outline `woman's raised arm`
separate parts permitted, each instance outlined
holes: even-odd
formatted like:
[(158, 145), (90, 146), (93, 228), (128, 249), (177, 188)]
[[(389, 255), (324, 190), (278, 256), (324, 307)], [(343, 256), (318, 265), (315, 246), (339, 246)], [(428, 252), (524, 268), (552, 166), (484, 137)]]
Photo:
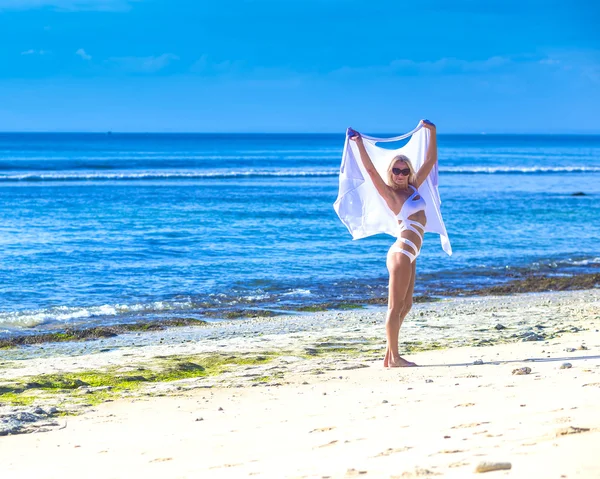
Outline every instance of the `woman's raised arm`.
[(425, 180), (437, 162), (437, 146), (436, 129), (435, 125), (427, 120), (422, 120), (423, 127), (428, 129), (430, 132), (430, 140), (427, 151), (425, 161), (416, 174), (415, 185), (418, 189)]
[(361, 160), (373, 183), (378, 192), (384, 199), (390, 208), (393, 209), (392, 206), (395, 202), (395, 196), (391, 187), (387, 185), (376, 169), (364, 146), (362, 136), (354, 130), (350, 128), (349, 131), (350, 135), (350, 139), (356, 143), (360, 154)]

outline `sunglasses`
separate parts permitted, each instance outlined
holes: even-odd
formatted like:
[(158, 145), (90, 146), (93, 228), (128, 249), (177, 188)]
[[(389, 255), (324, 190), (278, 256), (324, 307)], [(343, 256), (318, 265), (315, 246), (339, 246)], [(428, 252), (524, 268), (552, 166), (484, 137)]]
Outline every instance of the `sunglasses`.
[(392, 173), (395, 175), (409, 176), (410, 174), (410, 169), (408, 168), (403, 169), (397, 168), (392, 168)]

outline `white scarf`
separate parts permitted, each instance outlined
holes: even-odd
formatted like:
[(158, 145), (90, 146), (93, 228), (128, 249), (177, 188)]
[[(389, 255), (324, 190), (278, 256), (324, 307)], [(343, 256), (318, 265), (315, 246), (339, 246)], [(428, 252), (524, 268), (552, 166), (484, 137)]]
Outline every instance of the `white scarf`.
[[(356, 142), (350, 140), (347, 132), (343, 153), (339, 179), (339, 192), (334, 208), (340, 219), (348, 229), (355, 240), (380, 233), (386, 233), (398, 237), (398, 221), (383, 198), (378, 192), (362, 163)], [(419, 124), (416, 128), (407, 134), (390, 138), (378, 138), (362, 135), (364, 146), (380, 176), (386, 181), (388, 167), (394, 157), (401, 154), (409, 158), (417, 172), (425, 162), (430, 133), (428, 129)], [(425, 232), (432, 232), (440, 234), (442, 248), (449, 256), (453, 253), (440, 210), (441, 202), (438, 189), (438, 167), (437, 163), (418, 190), (419, 194), (423, 197), (427, 205), (425, 211), (427, 219)], [(393, 150), (380, 148), (375, 143), (397, 141), (411, 137), (407, 144), (401, 148)]]

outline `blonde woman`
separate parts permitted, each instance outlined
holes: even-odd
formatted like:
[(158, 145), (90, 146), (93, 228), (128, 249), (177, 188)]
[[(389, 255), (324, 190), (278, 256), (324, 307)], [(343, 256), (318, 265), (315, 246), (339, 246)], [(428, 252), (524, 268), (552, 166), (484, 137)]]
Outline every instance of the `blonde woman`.
[(357, 131), (349, 130), (350, 140), (356, 142), (362, 162), (379, 194), (385, 201), (398, 220), (397, 240), (388, 251), (386, 263), (389, 274), (388, 308), (386, 322), (387, 347), (384, 362), (384, 367), (411, 367), (417, 364), (400, 357), (398, 342), (400, 328), (404, 319), (411, 309), (416, 273), (416, 259), (420, 252), (427, 218), (425, 213), (426, 203), (419, 193), (419, 189), (437, 162), (436, 126), (427, 120), (422, 120), (422, 126), (430, 131), (430, 140), (425, 160), (419, 170), (415, 171), (410, 159), (403, 155), (395, 156), (390, 163), (385, 180), (380, 176), (366, 150), (361, 136)]

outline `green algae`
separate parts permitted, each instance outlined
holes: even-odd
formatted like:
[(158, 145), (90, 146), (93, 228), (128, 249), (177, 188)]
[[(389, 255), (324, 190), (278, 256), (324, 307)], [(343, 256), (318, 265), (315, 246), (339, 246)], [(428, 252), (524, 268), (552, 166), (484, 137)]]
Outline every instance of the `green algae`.
[(153, 364), (131, 366), (128, 371), (122, 371), (115, 367), (104, 370), (90, 370), (53, 374), (45, 374), (25, 378), (8, 385), (0, 386), (0, 404), (21, 404), (30, 392), (35, 391), (45, 394), (32, 399), (43, 399), (53, 395), (68, 395), (73, 402), (85, 402), (94, 405), (119, 396), (124, 392), (131, 392), (142, 390), (146, 385), (154, 383), (166, 383), (186, 379), (191, 379), (215, 376), (239, 366), (266, 364), (282, 353), (264, 353), (262, 354), (250, 354), (228, 355), (223, 354), (156, 357)]
[(7, 392), (0, 395), (0, 405), (19, 406), (28, 406), (33, 405), (37, 398), (36, 396), (22, 394), (22, 393), (11, 392)]
[(165, 320), (157, 320), (128, 324), (122, 324), (110, 326), (102, 326), (80, 329), (68, 329), (58, 332), (44, 333), (0, 339), (0, 349), (13, 349), (19, 346), (46, 343), (83, 341), (114, 337), (124, 333), (157, 331), (166, 329), (172, 327), (195, 326), (207, 325), (206, 321), (193, 318), (174, 318)]
[(331, 303), (325, 303), (308, 305), (302, 306), (295, 308), (296, 311), (301, 312), (321, 312), (331, 310), (350, 310), (361, 309), (365, 306), (358, 302), (333, 302)]

